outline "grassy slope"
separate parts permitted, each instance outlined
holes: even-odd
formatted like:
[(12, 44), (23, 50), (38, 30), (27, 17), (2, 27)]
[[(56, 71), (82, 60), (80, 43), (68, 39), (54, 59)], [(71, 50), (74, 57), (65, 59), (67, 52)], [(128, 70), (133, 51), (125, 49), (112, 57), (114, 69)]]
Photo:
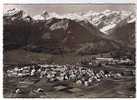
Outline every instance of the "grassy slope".
[(110, 57), (110, 54), (108, 53), (101, 54), (95, 55), (83, 55), (85, 56), (78, 55), (74, 53), (70, 53), (61, 55), (54, 55), (47, 53), (38, 53), (34, 52), (26, 51), (22, 49), (14, 49), (16, 50), (12, 50), (5, 52), (4, 53), (4, 64), (23, 64), (38, 63), (47, 63), (52, 64), (50, 63), (61, 64), (75, 64), (82, 58), (91, 58), (93, 56), (99, 57), (101, 56), (106, 57)]
[(16, 50), (13, 50), (5, 52), (4, 53), (4, 63), (7, 64), (23, 64), (28, 63), (26, 64), (33, 63), (51, 63), (53, 62), (59, 64), (74, 63), (75, 63), (80, 59), (78, 58), (82, 57), (77, 55), (77, 56), (74, 54), (69, 54), (59, 55), (55, 55), (44, 53), (38, 53), (30, 52), (20, 49)]

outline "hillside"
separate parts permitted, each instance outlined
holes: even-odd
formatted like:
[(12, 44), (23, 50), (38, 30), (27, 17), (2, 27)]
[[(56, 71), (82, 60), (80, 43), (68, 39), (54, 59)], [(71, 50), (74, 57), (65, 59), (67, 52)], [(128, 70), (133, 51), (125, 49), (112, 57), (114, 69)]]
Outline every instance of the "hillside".
[(113, 31), (114, 32), (109, 35), (111, 39), (112, 39), (120, 43), (125, 46), (134, 47), (135, 47), (135, 21), (133, 22), (124, 24), (116, 27)]

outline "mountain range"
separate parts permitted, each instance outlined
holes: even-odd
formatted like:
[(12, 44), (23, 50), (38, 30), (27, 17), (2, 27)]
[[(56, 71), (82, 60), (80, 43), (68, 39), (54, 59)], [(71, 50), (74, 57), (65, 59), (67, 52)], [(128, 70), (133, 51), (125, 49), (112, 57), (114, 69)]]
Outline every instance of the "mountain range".
[(59, 15), (55, 13), (49, 13), (45, 10), (41, 15), (31, 16), (27, 14), (22, 10), (18, 10), (14, 9), (9, 10), (5, 13), (3, 17), (4, 19), (4, 47), (6, 50), (16, 48), (22, 47), (27, 49), (28, 50), (40, 52), (54, 52), (54, 53), (62, 51), (68, 52), (69, 51), (76, 51), (80, 52), (84, 50), (87, 54), (91, 54), (98, 53), (107, 52), (120, 49), (121, 48), (127, 48), (132, 47), (130, 48), (135, 48), (135, 15), (133, 12), (119, 11), (115, 11), (107, 10), (103, 12), (96, 12), (90, 11), (86, 13), (74, 13), (62, 15)]

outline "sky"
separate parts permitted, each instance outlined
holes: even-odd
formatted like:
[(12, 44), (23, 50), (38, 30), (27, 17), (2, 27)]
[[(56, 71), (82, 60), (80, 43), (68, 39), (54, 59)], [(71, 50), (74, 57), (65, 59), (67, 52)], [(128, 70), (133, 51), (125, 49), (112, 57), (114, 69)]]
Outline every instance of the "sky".
[(26, 13), (32, 16), (40, 14), (44, 11), (47, 10), (45, 11), (51, 12), (55, 12), (59, 14), (69, 13), (78, 12), (86, 12), (91, 10), (96, 11), (103, 11), (108, 9), (111, 10), (121, 10), (130, 11), (135, 10), (135, 5), (133, 4), (5, 4), (3, 9), (5, 13), (8, 9), (16, 8), (24, 10)]
[(137, 1), (135, 0), (3, 0), (5, 4), (6, 3), (18, 3), (16, 2), (21, 3), (41, 3), (39, 2), (44, 3), (80, 3), (78, 2), (84, 3), (88, 3), (86, 2), (91, 3), (134, 3)]

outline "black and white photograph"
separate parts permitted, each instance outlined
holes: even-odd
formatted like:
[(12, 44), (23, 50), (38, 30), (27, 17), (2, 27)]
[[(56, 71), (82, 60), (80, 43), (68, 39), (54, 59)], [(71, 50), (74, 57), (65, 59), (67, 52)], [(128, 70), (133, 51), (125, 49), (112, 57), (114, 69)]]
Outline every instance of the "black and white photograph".
[(3, 97), (6, 98), (136, 98), (136, 66), (135, 68), (136, 61), (136, 56), (135, 58), (136, 50), (135, 25), (136, 21), (136, 5), (134, 4), (91, 4), (48, 4), (44, 3), (40, 4), (11, 4), (5, 3), (3, 6)]

